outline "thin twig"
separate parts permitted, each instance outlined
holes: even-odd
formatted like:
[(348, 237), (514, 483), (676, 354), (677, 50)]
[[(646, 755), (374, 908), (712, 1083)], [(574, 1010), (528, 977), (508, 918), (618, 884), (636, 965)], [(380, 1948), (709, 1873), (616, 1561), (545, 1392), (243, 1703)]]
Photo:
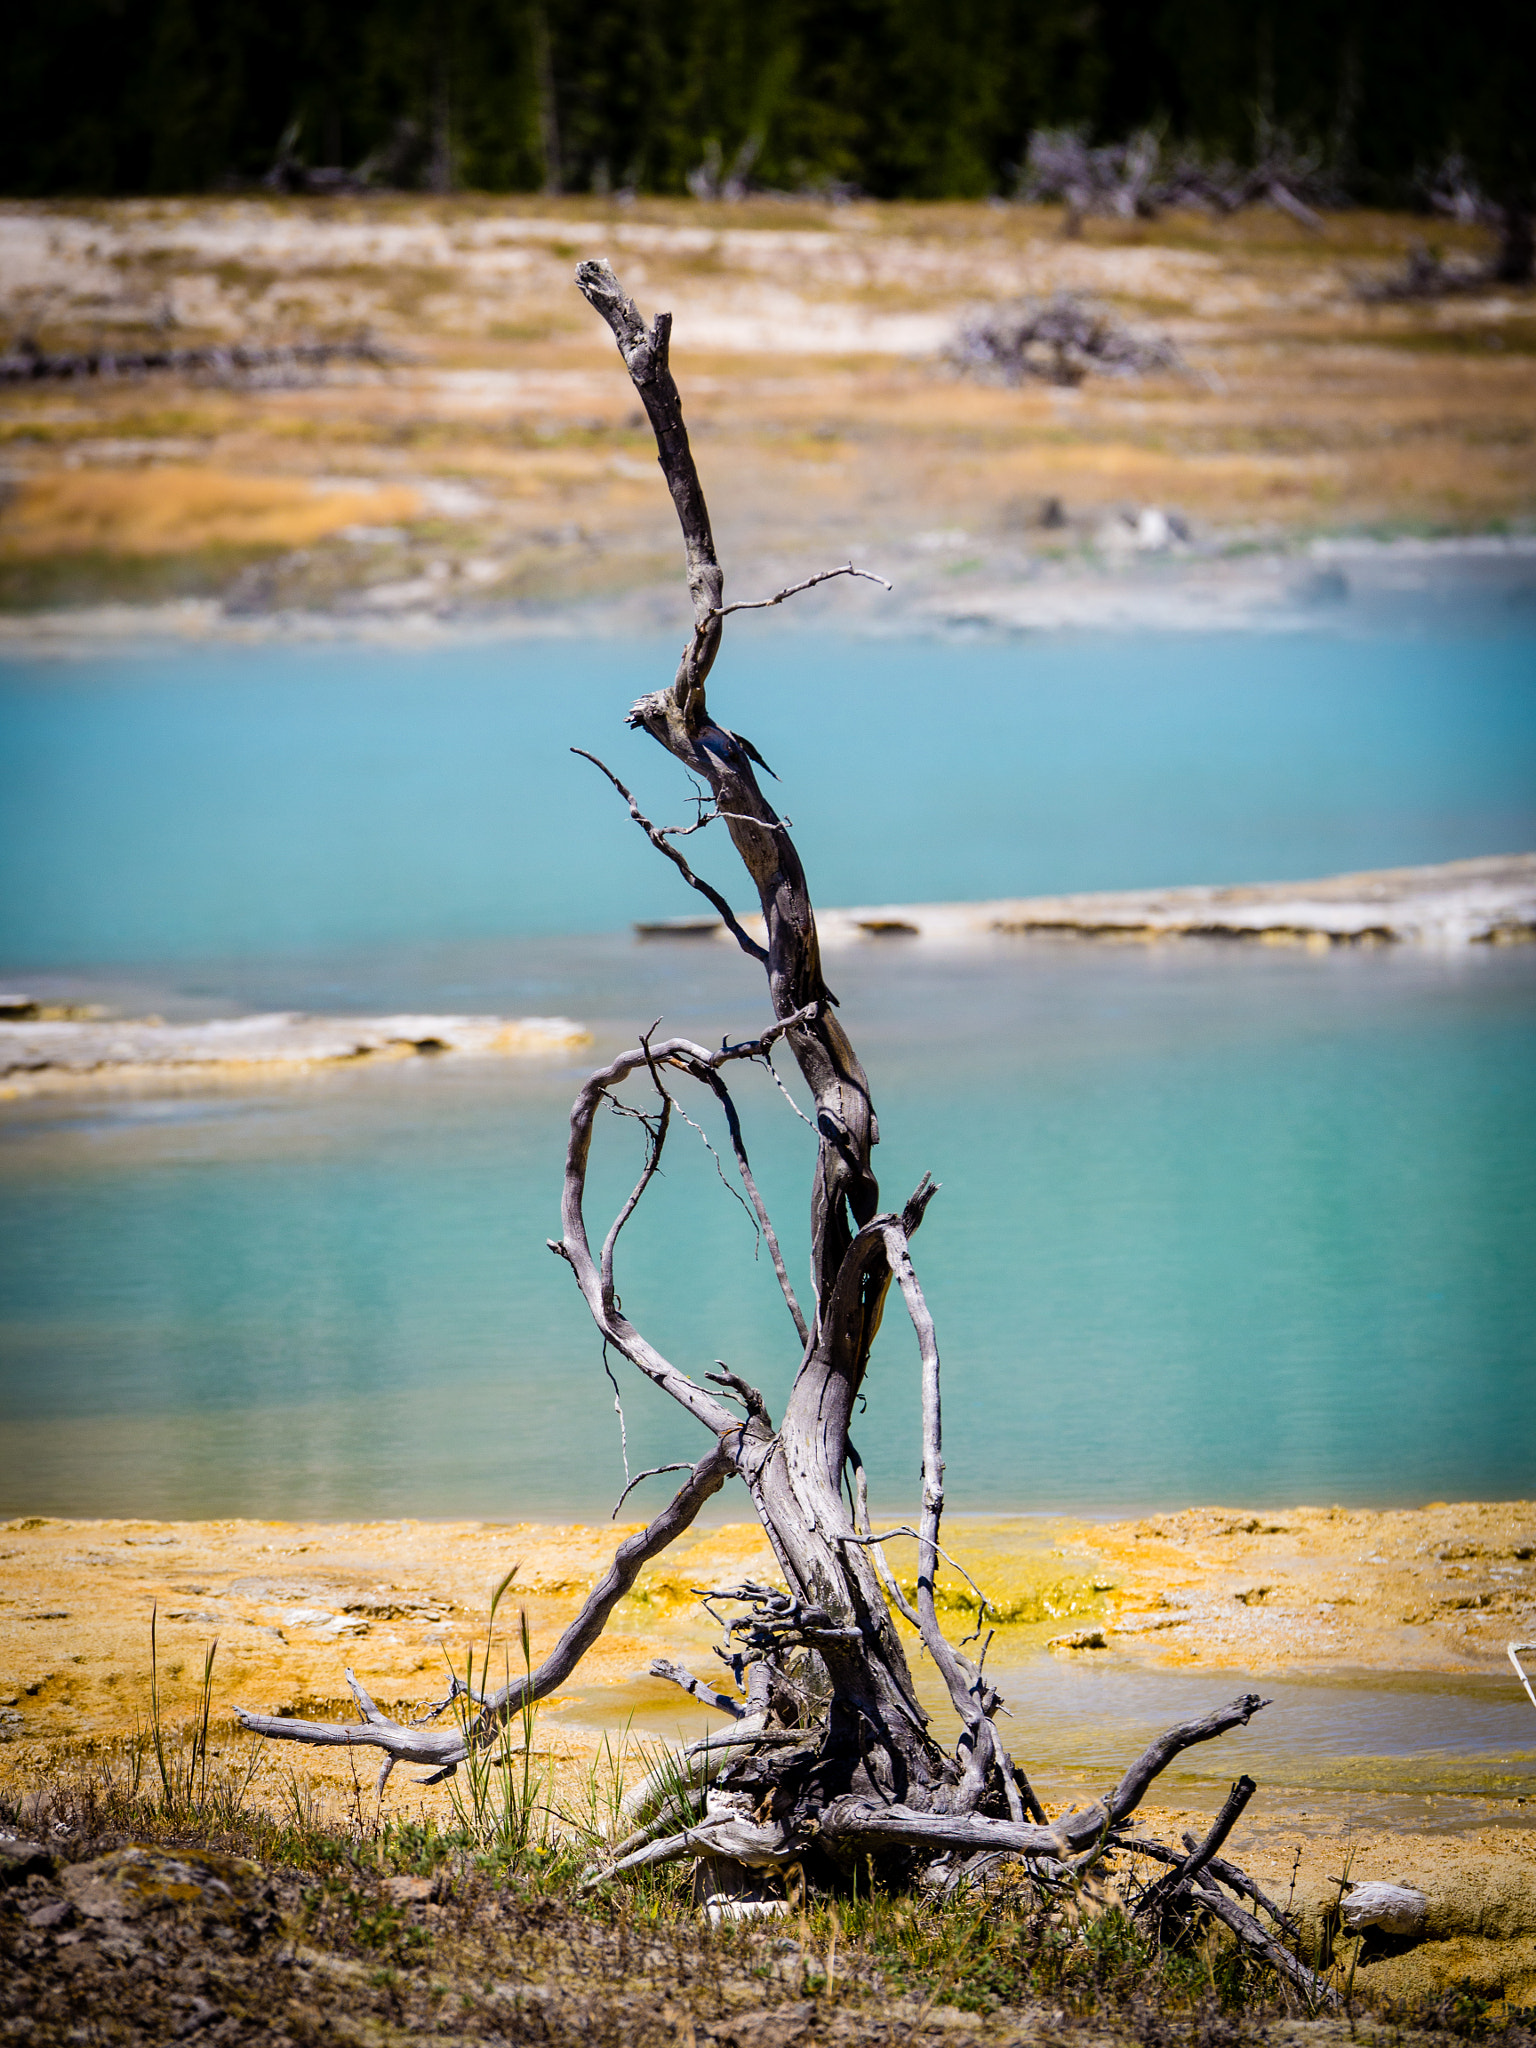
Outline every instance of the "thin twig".
[(610, 1520), (616, 1520), (618, 1512), (631, 1491), (648, 1478), (692, 1468), (686, 1461), (668, 1463), (642, 1472), (629, 1481), (611, 1513)]
[[(1206, 1867), (1210, 1875), (1241, 1895), (1250, 1898), (1263, 1909), (1288, 1936), (1294, 1938), (1297, 1932), (1297, 1923), (1289, 1912), (1272, 1901), (1245, 1871), (1218, 1856), (1213, 1856)], [(1176, 1867), (1184, 1860), (1180, 1853), (1160, 1843), (1116, 1833), (1110, 1840), (1110, 1847), (1115, 1851), (1132, 1856), (1144, 1856), (1159, 1863)], [(1293, 1871), (1292, 1890), (1294, 1895), (1295, 1879)]]
[[(614, 1407), (619, 1419), (621, 1438), (621, 1455), (626, 1481), (629, 1482), (629, 1470), (627, 1460), (627, 1434), (619, 1387), (616, 1379), (608, 1363), (608, 1341), (605, 1337), (602, 1349), (602, 1358), (603, 1368), (614, 1391)], [(627, 1483), (625, 1493), (630, 1490)]]
[[(868, 1533), (856, 1534), (844, 1533), (838, 1536), (837, 1541), (878, 1547), (897, 1536), (905, 1537), (921, 1543), (922, 1539), (918, 1531), (905, 1524), (876, 1535)], [(987, 1597), (967, 1571), (943, 1548), (935, 1543), (934, 1547), (938, 1556), (961, 1575), (978, 1599), (982, 1618), (991, 1606)]]
[(815, 1131), (816, 1127), (814, 1120), (806, 1115), (795, 1102), (773, 1064), (771, 1056), (765, 1053), (764, 1062), (776, 1086), (794, 1113), (809, 1128)]
[[(604, 1240), (599, 1261), (600, 1281), (605, 1301), (614, 1301), (613, 1262), (617, 1241), (658, 1169), (668, 1130), (673, 1101), (661, 1083), (650, 1058), (649, 1033), (641, 1035), (641, 1043), (662, 1101), (662, 1109), (654, 1126), (643, 1114), (609, 1097), (616, 1110), (637, 1116), (647, 1130), (647, 1157), (640, 1176)], [(659, 1019), (649, 1028), (652, 1034), (657, 1027)]]
[(760, 963), (767, 965), (768, 952), (746, 933), (726, 899), (711, 885), (695, 875), (685, 858), (640, 810), (631, 792), (605, 763), (585, 749), (573, 747), (570, 752), (588, 760), (607, 777), (628, 805), (632, 818), (644, 830), (654, 846), (675, 865), (687, 884), (710, 901), (741, 948)]
[(854, 1471), (856, 1487), (856, 1523), (862, 1525), (862, 1534), (859, 1540), (869, 1545), (871, 1558), (885, 1592), (912, 1627), (920, 1629), (920, 1617), (902, 1591), (891, 1570), (881, 1545), (881, 1540), (869, 1533), (868, 1488), (864, 1464), (850, 1438), (848, 1445), (848, 1457)]
[[(737, 1112), (731, 1095), (717, 1072), (706, 1069), (706, 1076), (725, 1112), (739, 1172), (749, 1195), (763, 1234), (767, 1240), (777, 1279), (803, 1347), (809, 1344), (809, 1333), (785, 1264), (777, 1235), (752, 1173)], [(765, 1062), (771, 1068), (771, 1059), (765, 1054)]]
[(721, 619), (734, 613), (751, 609), (765, 609), (777, 606), (788, 598), (835, 578), (847, 576), (876, 583), (890, 592), (894, 586), (880, 575), (855, 568), (851, 563), (820, 572), (801, 582), (783, 589), (767, 599), (755, 601), (740, 601), (712, 609), (708, 617)]
[[(667, 1099), (673, 1104), (682, 1120), (694, 1129), (714, 1161), (718, 1178), (727, 1192), (743, 1209), (753, 1227), (755, 1240), (760, 1244), (761, 1232), (758, 1219), (740, 1192), (726, 1178), (719, 1154), (701, 1125), (692, 1119), (670, 1095)], [(781, 1262), (775, 1259), (776, 1266)]]
[(693, 800), (698, 813), (694, 825), (686, 827), (668, 827), (658, 828), (661, 837), (668, 838), (690, 836), (713, 821), (718, 812), (709, 808), (712, 800), (705, 793), (694, 778), (689, 776), (694, 788)]
[(604, 1629), (613, 1608), (634, 1583), (644, 1564), (679, 1537), (736, 1468), (734, 1454), (722, 1437), (693, 1465), (690, 1477), (649, 1525), (620, 1544), (608, 1567), (543, 1664), (487, 1696), (469, 1727), (435, 1733), (400, 1725), (315, 1723), (233, 1709), (236, 1719), (255, 1734), (316, 1745), (371, 1746), (393, 1753), (397, 1760), (440, 1766), (440, 1775), (448, 1775), (473, 1752), (488, 1747), (498, 1731), (530, 1702), (545, 1697), (563, 1683)]

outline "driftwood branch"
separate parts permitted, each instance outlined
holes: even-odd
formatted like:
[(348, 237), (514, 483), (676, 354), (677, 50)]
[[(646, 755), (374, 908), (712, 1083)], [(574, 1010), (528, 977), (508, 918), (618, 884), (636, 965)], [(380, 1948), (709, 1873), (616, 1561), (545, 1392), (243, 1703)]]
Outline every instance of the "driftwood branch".
[(1064, 233), (1078, 235), (1087, 216), (1097, 214), (1123, 218), (1152, 218), (1169, 207), (1194, 206), (1222, 216), (1254, 204), (1269, 203), (1315, 233), (1325, 226), (1317, 208), (1341, 204), (1346, 194), (1319, 152), (1299, 149), (1283, 131), (1265, 123), (1257, 140), (1255, 161), (1245, 169), (1225, 159), (1206, 159), (1186, 148), (1167, 145), (1154, 131), (1142, 129), (1121, 142), (1090, 147), (1082, 131), (1073, 128), (1037, 129), (1031, 137), (1018, 193), (1026, 201), (1063, 201), (1067, 210)]
[(741, 1426), (721, 1402), (664, 1358), (623, 1315), (613, 1281), (612, 1263), (593, 1256), (586, 1230), (583, 1201), (595, 1112), (612, 1090), (642, 1067), (656, 1075), (670, 1066), (707, 1084), (721, 1066), (734, 1061), (764, 1057), (777, 1038), (806, 1026), (817, 1007), (814, 1002), (783, 1017), (753, 1040), (711, 1051), (683, 1038), (643, 1044), (624, 1052), (589, 1078), (572, 1109), (562, 1210), (563, 1236), (550, 1247), (570, 1264), (602, 1337), (718, 1436)]
[(1327, 1981), (1311, 1970), (1270, 1935), (1251, 1914), (1216, 1889), (1214, 1883), (1201, 1883), (1198, 1888), (1199, 1903), (1230, 1930), (1242, 1944), (1258, 1956), (1303, 1996), (1311, 2010), (1315, 2011), (1338, 2004), (1338, 1994)]
[(987, 382), (1016, 386), (1031, 377), (1062, 386), (1076, 387), (1090, 372), (1125, 378), (1165, 372), (1187, 376), (1194, 374), (1176, 346), (1167, 336), (1134, 332), (1109, 309), (1086, 302), (1073, 293), (1059, 292), (1046, 301), (1027, 299), (974, 312), (963, 321), (944, 353), (959, 373)]
[(1246, 1695), (1205, 1718), (1180, 1724), (1156, 1739), (1125, 1774), (1113, 1792), (1046, 1825), (1004, 1821), (980, 1815), (921, 1812), (894, 1805), (879, 1809), (867, 1802), (847, 1801), (823, 1816), (823, 1830), (862, 1846), (896, 1841), (937, 1850), (949, 1848), (1007, 1850), (1026, 1858), (1042, 1858), (1064, 1864), (1107, 1840), (1113, 1829), (1137, 1808), (1155, 1779), (1180, 1752), (1246, 1723), (1265, 1703), (1255, 1695)]
[(1206, 1837), (1164, 1878), (1148, 1888), (1136, 1905), (1137, 1915), (1159, 1932), (1173, 1928), (1188, 1912), (1191, 1893), (1251, 1799), (1256, 1788), (1253, 1780), (1245, 1775), (1237, 1779)]
[[(1299, 1932), (1292, 1916), (1270, 1899), (1248, 1874), (1219, 1856), (1212, 1856), (1206, 1866), (1209, 1876), (1241, 1896), (1252, 1900), (1288, 1938), (1294, 1940)], [(1164, 1844), (1138, 1837), (1127, 1837), (1117, 1833), (1110, 1837), (1109, 1845), (1112, 1850), (1134, 1856), (1141, 1856), (1164, 1865), (1179, 1867), (1190, 1852), (1187, 1847), (1182, 1853)]]
[(354, 1686), (366, 1719), (360, 1724), (317, 1723), (233, 1709), (237, 1720), (254, 1734), (323, 1746), (376, 1747), (386, 1751), (394, 1762), (422, 1763), (444, 1774), (465, 1760), (474, 1748), (489, 1746), (497, 1730), (527, 1705), (561, 1686), (602, 1632), (613, 1608), (634, 1583), (643, 1565), (681, 1535), (733, 1470), (732, 1454), (723, 1440), (716, 1443), (692, 1469), (689, 1479), (655, 1521), (620, 1545), (608, 1569), (542, 1666), (487, 1697), (465, 1727), (433, 1732), (389, 1720)]
[(650, 1675), (668, 1680), (702, 1703), (726, 1712), (734, 1719), (741, 1719), (745, 1711), (740, 1702), (697, 1677), (682, 1666), (663, 1658), (654, 1659), (649, 1667)]
[[(665, 1511), (626, 1542), (539, 1670), (463, 1706), (460, 1726), (438, 1731), (394, 1722), (353, 1682), (362, 1721), (334, 1726), (240, 1713), (246, 1727), (284, 1740), (375, 1747), (444, 1775), (495, 1738), (510, 1716), (566, 1680), (646, 1561), (678, 1537), (729, 1476), (743, 1480), (776, 1561), (778, 1577), (694, 1590), (717, 1624), (745, 1706), (664, 1658), (651, 1670), (732, 1716), (732, 1726), (663, 1759), (623, 1797), (613, 1848), (588, 1883), (687, 1857), (775, 1873), (798, 1865), (806, 1882), (834, 1888), (871, 1860), (880, 1882), (904, 1883), (921, 1869), (953, 1883), (1002, 1856), (1024, 1858), (1044, 1886), (1067, 1884), (1122, 1842), (1118, 1832), (1174, 1757), (1245, 1722), (1265, 1703), (1253, 1694), (1161, 1734), (1103, 1796), (1050, 1822), (998, 1735), (999, 1692), (939, 1625), (935, 1590), (945, 1493), (939, 1341), (910, 1250), (937, 1187), (927, 1175), (898, 1212), (882, 1208), (872, 1154), (880, 1134), (867, 1077), (823, 978), (814, 907), (790, 830), (761, 791), (757, 748), (709, 712), (707, 681), (730, 607), (669, 358), (670, 316), (646, 324), (605, 263), (582, 263), (576, 282), (607, 323), (656, 433), (660, 464), (682, 528), (694, 622), (671, 685), (639, 699), (627, 722), (659, 742), (693, 778), (701, 822), (721, 821), (756, 890), (765, 942), (750, 938), (721, 894), (702, 881), (611, 770), (591, 754), (653, 844), (720, 913), (746, 953), (764, 966), (774, 1021), (754, 1037), (713, 1050), (652, 1028), (587, 1078), (571, 1110), (557, 1254), (569, 1264), (601, 1341), (689, 1414), (713, 1439)], [(622, 1233), (657, 1174), (675, 1114), (693, 1123), (675, 1090), (685, 1080), (712, 1094), (725, 1114), (738, 1173), (795, 1327), (799, 1360), (777, 1425), (756, 1386), (720, 1361), (702, 1383), (662, 1354), (623, 1312), (615, 1271)], [(900, 1592), (870, 1519), (866, 1474), (848, 1433), (893, 1285), (916, 1340), (922, 1415), (921, 1511), (906, 1534), (919, 1546), (915, 1602)], [(816, 1154), (810, 1181), (810, 1294), (802, 1307), (754, 1175), (725, 1070), (738, 1061), (766, 1062), (782, 1039), (809, 1093)], [(1267, 1902), (1216, 1854), (1252, 1791), (1244, 1779), (1200, 1846), (1146, 1849), (1172, 1873), (1152, 1888), (1172, 1919), (1213, 1912), (1314, 2002), (1320, 1985), (1216, 1886)], [(594, 1251), (584, 1211), (597, 1112), (606, 1103), (642, 1125), (646, 1151), (635, 1185)], [(914, 1624), (963, 1725), (953, 1752), (936, 1741), (914, 1686), (892, 1611)], [(654, 1100), (638, 1108), (618, 1093), (631, 1080), (648, 1081)]]
[(773, 608), (795, 596), (833, 579), (845, 576), (876, 583), (889, 592), (893, 587), (887, 579), (857, 568), (851, 562), (834, 568), (819, 572), (800, 582), (781, 589), (769, 598), (755, 601), (738, 601), (717, 608), (714, 615), (720, 619), (738, 612)]

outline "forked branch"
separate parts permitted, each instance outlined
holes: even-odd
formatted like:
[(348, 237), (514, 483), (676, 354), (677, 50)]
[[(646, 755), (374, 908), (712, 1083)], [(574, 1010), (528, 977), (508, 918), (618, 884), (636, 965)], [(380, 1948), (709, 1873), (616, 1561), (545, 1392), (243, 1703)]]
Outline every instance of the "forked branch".
[(633, 1585), (645, 1563), (677, 1539), (735, 1468), (732, 1450), (723, 1438), (710, 1448), (692, 1469), (688, 1480), (660, 1515), (618, 1547), (612, 1562), (546, 1660), (538, 1668), (485, 1697), (478, 1712), (464, 1726), (438, 1731), (403, 1724), (384, 1715), (347, 1674), (366, 1718), (359, 1724), (318, 1723), (233, 1709), (239, 1723), (258, 1735), (322, 1746), (373, 1747), (384, 1750), (392, 1761), (429, 1765), (434, 1775), (448, 1775), (476, 1748), (489, 1747), (497, 1731), (529, 1703), (544, 1697), (561, 1686), (602, 1632), (615, 1605)]

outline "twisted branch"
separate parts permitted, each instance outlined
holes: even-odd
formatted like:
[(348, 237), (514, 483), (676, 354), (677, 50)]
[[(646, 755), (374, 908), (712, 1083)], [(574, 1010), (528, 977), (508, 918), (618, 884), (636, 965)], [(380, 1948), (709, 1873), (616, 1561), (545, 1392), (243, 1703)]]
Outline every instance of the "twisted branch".
[[(477, 1713), (464, 1727), (438, 1731), (401, 1724), (384, 1715), (347, 1673), (365, 1720), (360, 1724), (315, 1723), (233, 1709), (236, 1719), (254, 1734), (321, 1746), (375, 1747), (386, 1751), (390, 1761), (427, 1764), (435, 1777), (448, 1775), (476, 1749), (490, 1746), (497, 1732), (525, 1706), (559, 1688), (600, 1635), (615, 1605), (634, 1583), (645, 1563), (681, 1535), (736, 1468), (733, 1451), (721, 1437), (702, 1457), (670, 1504), (644, 1529), (620, 1544), (608, 1569), (542, 1665), (484, 1698)], [(727, 1431), (736, 1426), (726, 1417)]]

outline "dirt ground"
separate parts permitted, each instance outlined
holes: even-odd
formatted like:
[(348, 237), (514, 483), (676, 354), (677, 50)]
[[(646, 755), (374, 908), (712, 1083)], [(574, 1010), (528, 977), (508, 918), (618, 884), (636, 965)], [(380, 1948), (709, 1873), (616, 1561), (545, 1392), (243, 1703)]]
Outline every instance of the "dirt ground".
[(1031, 1945), (1051, 1931), (1016, 1915), (1003, 1897), (929, 1924), (927, 1944), (889, 1911), (863, 1939), (828, 1917), (712, 1930), (684, 1912), (664, 1919), (608, 1899), (588, 1907), (524, 1892), (464, 1865), (387, 1876), (362, 1858), (324, 1873), (265, 1867), (239, 1855), (158, 1841), (127, 1843), (73, 1836), (53, 1844), (0, 1836), (0, 2033), (25, 2043), (220, 2044), (396, 2044), (417, 2040), (740, 2048), (813, 2048), (822, 2043), (1008, 2048), (1028, 2042), (1208, 2047), (1336, 2048), (1346, 2040), (1373, 2048), (1492, 2036), (1529, 2048), (1528, 2015), (1464, 1995), (1418, 2011), (1419, 2027), (1350, 1991), (1348, 2011), (1313, 2019), (1289, 2015), (1273, 1994), (1231, 2008), (1201, 1982), (1172, 1998), (1153, 1973), (1126, 1968), (1107, 1945), (1077, 1949), (1071, 1967), (1043, 1986), (1029, 1967)]
[[(369, 333), (395, 360), (308, 372), (227, 370), (0, 386), (0, 611), (119, 601), (204, 601), (225, 622), (322, 613), (376, 626), (401, 617), (481, 618), (624, 597), (653, 601), (658, 624), (678, 608), (673, 525), (647, 431), (605, 331), (572, 288), (576, 260), (607, 254), (644, 306), (676, 313), (674, 356), (735, 596), (853, 555), (898, 583), (898, 601), (943, 600), (1062, 561), (1119, 566), (1145, 546), (1187, 552), (1172, 528), (1135, 526), (1149, 507), (1178, 516), (1196, 553), (1297, 545), (1320, 533), (1465, 533), (1527, 526), (1536, 508), (1536, 297), (1508, 289), (1420, 304), (1366, 304), (1353, 281), (1397, 268), (1415, 237), (1466, 253), (1477, 232), (1364, 211), (1331, 217), (1320, 236), (1261, 208), (1221, 223), (1183, 214), (1149, 222), (1090, 222), (1082, 239), (1063, 240), (1059, 211), (975, 204), (857, 205), (386, 198), (13, 204), (0, 207), (0, 335), (47, 349), (288, 343)], [(958, 379), (940, 357), (961, 316), (979, 303), (1073, 290), (1178, 343), (1190, 374), (1008, 389)], [(881, 593), (845, 585), (812, 601), (879, 620)]]

